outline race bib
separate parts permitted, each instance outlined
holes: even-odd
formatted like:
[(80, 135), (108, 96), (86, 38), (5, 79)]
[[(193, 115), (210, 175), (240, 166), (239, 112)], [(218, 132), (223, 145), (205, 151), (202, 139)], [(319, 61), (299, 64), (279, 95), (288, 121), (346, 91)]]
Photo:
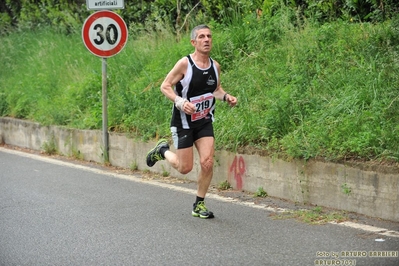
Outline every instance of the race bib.
[(214, 97), (212, 93), (207, 93), (202, 95), (190, 98), (190, 102), (194, 104), (196, 109), (195, 113), (191, 115), (191, 121), (196, 121), (201, 119), (207, 116), (210, 111), (213, 104)]

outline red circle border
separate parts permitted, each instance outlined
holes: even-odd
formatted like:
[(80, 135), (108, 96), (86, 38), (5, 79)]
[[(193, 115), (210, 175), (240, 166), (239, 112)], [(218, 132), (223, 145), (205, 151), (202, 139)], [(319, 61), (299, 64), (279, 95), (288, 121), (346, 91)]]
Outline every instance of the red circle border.
[[(127, 36), (128, 36), (126, 23), (124, 21), (117, 13), (110, 11), (105, 10), (101, 11), (98, 11), (90, 15), (86, 20), (83, 26), (82, 31), (82, 38), (85, 45), (88, 50), (92, 53), (97, 56), (106, 58), (115, 55), (121, 51), (125, 45), (127, 40)], [(119, 42), (113, 49), (109, 50), (101, 50), (97, 48), (91, 43), (89, 34), (90, 28), (93, 22), (98, 19), (103, 17), (107, 17), (112, 19), (116, 21), (121, 30), (121, 38)]]

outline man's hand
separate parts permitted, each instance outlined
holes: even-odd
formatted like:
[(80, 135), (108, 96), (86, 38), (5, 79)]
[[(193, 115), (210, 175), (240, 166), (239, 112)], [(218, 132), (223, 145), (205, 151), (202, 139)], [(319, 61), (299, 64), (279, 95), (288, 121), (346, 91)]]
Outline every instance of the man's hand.
[(231, 106), (229, 107), (234, 107), (237, 103), (237, 98), (229, 94), (226, 94), (225, 97), (225, 101)]
[(194, 104), (188, 101), (184, 103), (183, 110), (186, 114), (190, 115), (194, 114), (194, 113), (196, 109)]
[(183, 98), (179, 96), (176, 96), (175, 101), (175, 105), (177, 109), (184, 112), (189, 115), (191, 115), (195, 112), (195, 108), (194, 104), (193, 104), (186, 99)]

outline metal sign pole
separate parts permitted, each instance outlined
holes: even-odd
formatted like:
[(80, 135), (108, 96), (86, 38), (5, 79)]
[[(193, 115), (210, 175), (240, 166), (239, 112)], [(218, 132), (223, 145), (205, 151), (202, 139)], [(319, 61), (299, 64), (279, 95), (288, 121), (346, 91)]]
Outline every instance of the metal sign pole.
[[(105, 163), (109, 163), (109, 142), (108, 125), (107, 102), (107, 58), (115, 55), (120, 52), (125, 45), (128, 37), (128, 30), (125, 22), (117, 13), (106, 10), (102, 10), (94, 13), (89, 16), (84, 23), (82, 30), (82, 38), (85, 45), (91, 53), (102, 58), (102, 116), (103, 150), (103, 158)], [(89, 10), (90, 9), (104, 9), (109, 6), (102, 6), (105, 5), (110, 5), (114, 9), (123, 8), (123, 0), (113, 1), (109, 1), (87, 0)], [(120, 2), (122, 6), (116, 6)], [(107, 29), (104, 34), (103, 29)], [(101, 7), (96, 6), (101, 4)], [(115, 38), (108, 38), (112, 36)]]
[(108, 138), (108, 124), (107, 103), (107, 60), (106, 58), (102, 58), (102, 123), (103, 139), (103, 143), (104, 147), (103, 154), (104, 162), (109, 162), (108, 151), (109, 151)]

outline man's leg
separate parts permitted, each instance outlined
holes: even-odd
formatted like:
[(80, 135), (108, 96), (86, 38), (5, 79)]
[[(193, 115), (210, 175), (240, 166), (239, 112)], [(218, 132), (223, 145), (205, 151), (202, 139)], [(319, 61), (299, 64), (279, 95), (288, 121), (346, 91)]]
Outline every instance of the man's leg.
[(148, 152), (146, 156), (146, 160), (147, 166), (151, 167), (154, 166), (157, 161), (163, 160), (165, 159), (163, 150), (164, 151), (167, 150), (169, 150), (169, 145), (166, 139), (160, 139), (157, 143), (155, 147)]
[(193, 147), (187, 147), (189, 148), (178, 149), (175, 153), (169, 150), (167, 150), (164, 154), (165, 158), (170, 164), (175, 169), (182, 174), (186, 174), (190, 172), (192, 170), (193, 166)]
[[(208, 125), (208, 127), (198, 135), (199, 138), (194, 142), (199, 155), (201, 168), (198, 176), (196, 201), (193, 205), (192, 215), (195, 217), (206, 218), (213, 218), (214, 214), (205, 207), (204, 199), (209, 188), (213, 175), (213, 164), (214, 146), (213, 127)], [(178, 149), (174, 152), (170, 151), (166, 140), (160, 140), (157, 144), (147, 155), (147, 163), (150, 167), (157, 162), (155, 161), (166, 159), (171, 166), (183, 174), (187, 174), (192, 170), (194, 157), (193, 152), (193, 146)]]
[(211, 182), (213, 175), (213, 167), (214, 145), (214, 137), (204, 137), (199, 139), (195, 143), (196, 147), (198, 151), (200, 159), (201, 170), (198, 176), (198, 181), (197, 196), (205, 198), (207, 192)]
[(148, 152), (146, 157), (147, 165), (151, 167), (158, 161), (166, 159), (170, 165), (178, 171), (183, 174), (187, 174), (192, 170), (193, 166), (193, 130), (178, 129), (175, 127), (171, 127), (173, 142), (174, 146), (176, 150), (175, 152), (170, 151), (168, 143), (166, 139), (162, 139), (158, 141), (155, 147)]
[[(204, 198), (207, 192), (213, 176), (213, 166), (214, 144), (214, 137), (204, 137), (197, 140), (195, 144), (199, 154), (200, 160), (201, 169), (198, 176), (197, 196)], [(193, 166), (193, 147), (187, 147), (189, 148), (178, 149), (175, 153), (169, 150), (167, 150), (164, 154), (165, 159), (171, 164), (171, 166), (181, 173), (186, 174), (192, 170)]]
[(195, 143), (197, 149), (200, 157), (200, 161), (201, 169), (198, 176), (197, 187), (197, 194), (196, 201), (193, 206), (192, 214), (194, 217), (207, 218), (213, 218), (214, 216), (212, 212), (208, 210), (205, 204), (204, 200), (211, 182), (213, 175), (213, 165), (214, 143), (214, 138), (207, 136), (208, 137), (203, 137), (197, 140)]

